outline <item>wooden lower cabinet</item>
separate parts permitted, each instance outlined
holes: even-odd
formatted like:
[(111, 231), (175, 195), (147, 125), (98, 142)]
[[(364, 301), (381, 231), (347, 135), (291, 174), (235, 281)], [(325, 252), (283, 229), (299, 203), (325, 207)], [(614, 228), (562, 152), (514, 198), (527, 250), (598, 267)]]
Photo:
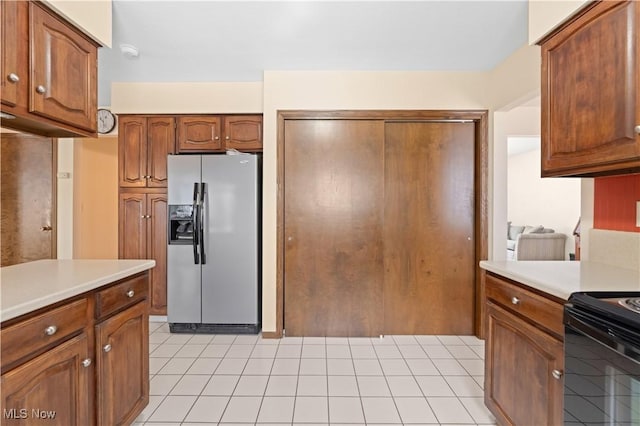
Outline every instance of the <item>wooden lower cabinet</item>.
[(104, 321), (96, 326), (96, 358), (98, 401), (98, 425), (124, 425), (131, 424), (143, 408), (148, 404), (149, 384), (148, 353), (148, 318), (146, 300)]
[[(499, 300), (492, 299), (492, 295), (505, 293), (516, 287), (512, 284), (505, 283), (491, 276), (487, 278), (488, 285), (488, 300), (486, 306), (485, 384), (484, 389), (485, 403), (494, 415), (499, 425), (563, 425), (563, 377), (564, 360), (563, 343), (552, 330), (541, 327), (538, 319), (548, 316), (548, 312), (537, 311), (542, 315), (534, 313), (529, 316), (520, 315), (522, 306), (530, 308), (539, 303), (526, 290), (520, 289), (520, 296), (516, 296), (507, 303), (513, 307), (501, 304)], [(505, 292), (496, 294), (494, 286), (503, 285)], [(562, 305), (557, 304), (556, 308), (560, 310)]]
[[(130, 425), (149, 402), (148, 293), (148, 271), (109, 284), (78, 297), (2, 323), (0, 334), (2, 341), (2, 375), (0, 379), (1, 426), (47, 424), (64, 426), (113, 425)], [(15, 346), (29, 344), (29, 351), (16, 350)], [(23, 337), (22, 342), (13, 337), (19, 332)]]
[(86, 365), (86, 360), (91, 361), (87, 334), (82, 334), (9, 371), (1, 376), (2, 401), (2, 425), (24, 425), (44, 423), (53, 425), (82, 426), (92, 424), (90, 408), (91, 401), (90, 384), (92, 380), (92, 371), (91, 364)]
[(166, 315), (167, 299), (167, 194), (163, 192), (124, 192), (120, 194), (119, 209), (119, 259), (152, 259), (156, 261), (156, 265), (150, 272), (150, 314), (155, 315)]

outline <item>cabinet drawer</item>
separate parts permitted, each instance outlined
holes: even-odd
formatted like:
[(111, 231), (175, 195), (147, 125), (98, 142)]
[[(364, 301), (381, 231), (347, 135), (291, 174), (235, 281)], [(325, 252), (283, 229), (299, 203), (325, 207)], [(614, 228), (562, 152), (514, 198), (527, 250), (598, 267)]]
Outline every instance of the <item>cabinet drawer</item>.
[(488, 299), (491, 299), (510, 310), (520, 314), (524, 317), (559, 336), (564, 336), (563, 319), (563, 305), (557, 302), (544, 297), (524, 288), (499, 279), (491, 275), (487, 275), (486, 284), (486, 295)]
[(146, 274), (123, 282), (103, 290), (96, 293), (96, 318), (102, 318), (121, 309), (134, 303), (147, 298), (148, 294), (148, 277)]
[(3, 368), (20, 359), (63, 339), (84, 328), (86, 324), (88, 303), (87, 299), (82, 299), (67, 304), (30, 318), (3, 329), (0, 332), (0, 339), (2, 343), (1, 354)]

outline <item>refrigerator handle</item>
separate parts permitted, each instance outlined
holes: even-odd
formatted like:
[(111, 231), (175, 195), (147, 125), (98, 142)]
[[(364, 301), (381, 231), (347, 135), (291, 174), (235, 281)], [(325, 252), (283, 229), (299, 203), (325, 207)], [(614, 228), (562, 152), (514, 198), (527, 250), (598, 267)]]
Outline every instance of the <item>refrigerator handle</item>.
[(192, 212), (192, 218), (194, 227), (193, 229), (192, 240), (194, 260), (194, 264), (199, 264), (200, 262), (198, 253), (199, 223), (198, 214), (199, 200), (199, 196), (200, 192), (199, 183), (194, 183), (193, 197)]
[(200, 234), (198, 238), (199, 239), (201, 263), (206, 265), (205, 242), (204, 234), (205, 222), (205, 200), (207, 191), (206, 186), (207, 184), (203, 182), (200, 185), (199, 213), (200, 217), (199, 222), (200, 222), (199, 231)]

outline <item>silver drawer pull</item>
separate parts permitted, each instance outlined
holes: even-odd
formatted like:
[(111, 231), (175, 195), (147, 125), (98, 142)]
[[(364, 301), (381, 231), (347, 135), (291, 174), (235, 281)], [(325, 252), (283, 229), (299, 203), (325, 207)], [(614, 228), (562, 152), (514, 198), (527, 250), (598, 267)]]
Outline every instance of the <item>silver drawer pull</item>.
[(10, 73), (8, 76), (8, 80), (13, 83), (16, 83), (20, 81), (20, 79), (18, 75), (14, 73)]
[(54, 335), (57, 331), (57, 326), (53, 325), (52, 326), (48, 326), (44, 331), (46, 335), (50, 336)]
[(40, 94), (44, 94), (46, 92), (46, 88), (44, 86), (40, 85), (39, 84), (36, 88), (36, 92)]
[(82, 366), (86, 368), (87, 366), (88, 368), (91, 364), (91, 359), (89, 358), (87, 358), (82, 361)]
[(111, 346), (112, 345), (108, 344), (104, 346), (103, 349), (104, 352), (110, 352), (111, 348)]
[(520, 299), (518, 297), (514, 296), (513, 296), (511, 300), (512, 304), (517, 305), (520, 303)]
[(634, 131), (635, 129), (636, 134), (639, 134), (640, 136), (640, 125), (636, 125)]
[(132, 298), (133, 297), (135, 293), (134, 290), (130, 290), (126, 292), (126, 296), (130, 298)]
[(563, 374), (562, 372), (556, 369), (555, 368), (552, 372), (552, 375), (555, 379), (560, 380)]

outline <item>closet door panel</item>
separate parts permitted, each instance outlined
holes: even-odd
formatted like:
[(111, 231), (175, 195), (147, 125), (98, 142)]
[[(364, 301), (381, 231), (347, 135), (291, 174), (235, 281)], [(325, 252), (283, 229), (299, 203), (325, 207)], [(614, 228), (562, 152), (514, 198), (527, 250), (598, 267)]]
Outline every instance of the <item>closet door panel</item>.
[(384, 124), (382, 120), (288, 120), (285, 125), (284, 216), (284, 295), (285, 327), (287, 336), (379, 336), (382, 330), (382, 290), (383, 278), (382, 261)]
[(472, 334), (474, 314), (474, 245), (474, 153), (475, 125), (470, 123), (412, 122), (388, 122), (385, 126), (384, 183), (384, 334)]

